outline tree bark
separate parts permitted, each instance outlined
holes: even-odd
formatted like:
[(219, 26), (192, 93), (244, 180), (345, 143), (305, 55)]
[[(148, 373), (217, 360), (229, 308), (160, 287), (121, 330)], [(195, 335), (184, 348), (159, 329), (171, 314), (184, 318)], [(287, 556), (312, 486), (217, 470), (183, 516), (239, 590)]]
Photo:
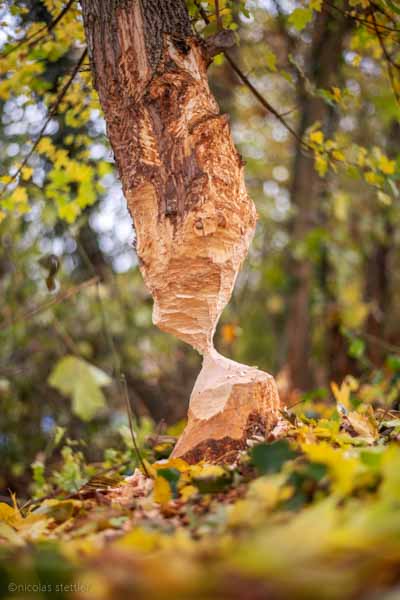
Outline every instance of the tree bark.
[[(293, 259), (290, 269), (294, 277), (294, 283), (287, 329), (288, 343), (288, 367), (290, 383), (293, 388), (303, 391), (310, 389), (315, 384), (311, 362), (311, 337), (312, 327), (311, 316), (312, 294), (315, 272), (314, 266), (309, 258)], [(304, 152), (301, 142), (297, 142), (291, 188), (291, 197), (296, 211), (291, 230), (291, 237), (295, 244), (304, 241), (312, 230), (323, 223), (323, 202), (328, 190), (327, 179), (321, 179), (314, 167), (314, 158), (309, 154)], [(348, 27), (346, 22), (331, 16), (324, 3), (322, 9), (317, 16), (306, 66), (305, 73), (312, 85), (317, 89), (331, 89), (337, 82), (341, 66), (343, 39)], [(337, 118), (333, 109), (317, 94), (311, 95), (302, 80), (299, 85), (299, 104), (301, 108), (301, 118), (298, 130), (299, 139), (303, 138), (308, 128), (318, 121), (326, 137), (331, 137), (336, 126)]]
[(245, 447), (248, 436), (268, 431), (276, 418), (279, 403), (275, 384), (271, 376), (256, 369), (235, 363), (219, 355), (213, 347), (213, 337), (220, 314), (229, 300), (239, 268), (248, 251), (256, 220), (255, 208), (245, 190), (242, 161), (233, 144), (227, 116), (221, 114), (208, 85), (206, 69), (210, 61), (206, 45), (192, 33), (184, 0), (82, 0), (83, 14), (95, 86), (98, 91), (124, 192), (137, 234), (137, 250), (144, 279), (154, 298), (153, 322), (161, 328), (195, 347), (204, 357), (203, 367), (192, 394), (187, 427), (173, 453), (194, 462), (202, 458), (216, 461)]
[[(368, 352), (368, 357), (375, 367), (381, 368), (387, 355), (384, 342), (390, 343), (391, 339), (387, 339), (387, 335), (390, 330), (387, 326), (388, 316), (393, 314), (391, 291), (391, 273), (395, 272), (393, 265), (393, 250), (394, 222), (392, 214), (392, 207), (381, 207), (375, 216), (376, 223), (380, 223), (381, 235), (374, 242), (373, 247), (367, 256), (365, 262), (365, 281), (366, 287), (365, 292), (366, 300), (370, 306), (370, 310), (366, 324), (366, 331), (369, 337)], [(389, 125), (387, 145), (387, 155), (393, 159), (398, 155), (400, 148), (400, 124), (396, 120)]]

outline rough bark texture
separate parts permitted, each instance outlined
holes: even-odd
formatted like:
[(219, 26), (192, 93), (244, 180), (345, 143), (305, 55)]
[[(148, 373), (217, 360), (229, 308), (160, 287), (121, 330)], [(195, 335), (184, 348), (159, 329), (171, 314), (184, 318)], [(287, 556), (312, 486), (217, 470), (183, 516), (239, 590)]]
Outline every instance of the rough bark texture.
[[(290, 270), (294, 275), (294, 288), (290, 305), (290, 313), (287, 330), (288, 340), (288, 366), (291, 387), (304, 391), (315, 385), (310, 359), (311, 355), (311, 310), (314, 267), (310, 259), (292, 260)], [(305, 153), (300, 142), (297, 145), (293, 169), (293, 176), (291, 188), (291, 195), (296, 211), (292, 229), (292, 238), (295, 243), (302, 242), (314, 228), (322, 225), (324, 219), (323, 214), (324, 198), (328, 192), (328, 181), (319, 177), (314, 166), (314, 159), (309, 153)], [(306, 66), (306, 75), (317, 89), (330, 89), (337, 84), (341, 66), (343, 40), (348, 28), (347, 22), (331, 15), (328, 6), (324, 3), (321, 11), (317, 17)], [(337, 117), (333, 109), (321, 98), (316, 94), (311, 95), (301, 81), (298, 102), (301, 108), (301, 119), (298, 130), (299, 139), (302, 139), (308, 128), (318, 121), (326, 137), (332, 137), (337, 123)]]
[[(388, 331), (396, 331), (396, 327), (387, 327), (389, 314), (392, 320), (395, 313), (392, 299), (390, 273), (395, 272), (393, 245), (393, 237), (396, 233), (391, 213), (390, 207), (380, 207), (375, 216), (376, 222), (379, 226), (379, 235), (373, 239), (373, 245), (367, 255), (365, 264), (366, 300), (370, 307), (368, 318), (366, 324), (366, 331), (369, 336), (368, 357), (376, 367), (381, 367), (387, 355), (386, 343), (396, 345), (397, 339), (388, 339)], [(389, 127), (388, 143), (386, 149), (388, 156), (395, 158), (400, 150), (400, 125), (399, 121), (393, 121)]]
[(108, 132), (137, 235), (137, 250), (144, 279), (154, 298), (153, 322), (163, 329), (192, 345), (205, 357), (202, 371), (192, 394), (188, 426), (174, 453), (193, 459), (204, 456), (217, 461), (231, 443), (238, 448), (244, 447), (252, 422), (257, 419), (263, 432), (270, 428), (279, 403), (273, 380), (268, 374), (224, 359), (213, 348), (213, 338), (217, 322), (230, 297), (239, 268), (247, 253), (256, 222), (255, 208), (245, 189), (242, 161), (233, 144), (227, 116), (222, 115), (209, 89), (206, 72), (208, 61), (206, 48), (191, 32), (189, 20), (183, 0), (82, 0), (83, 13), (95, 83), (106, 118)]

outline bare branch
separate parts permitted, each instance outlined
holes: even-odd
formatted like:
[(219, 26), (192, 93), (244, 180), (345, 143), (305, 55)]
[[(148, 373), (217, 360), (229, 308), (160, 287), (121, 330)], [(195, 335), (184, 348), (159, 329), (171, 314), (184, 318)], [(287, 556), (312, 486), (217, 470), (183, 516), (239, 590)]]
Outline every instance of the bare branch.
[[(349, 12), (345, 10), (341, 9), (335, 5), (325, 0), (326, 5), (345, 16), (348, 19), (354, 20), (361, 23), (366, 27), (374, 30), (371, 23), (366, 19), (364, 19), (355, 15), (349, 14)], [(383, 30), (382, 33), (386, 31), (400, 33), (400, 29), (396, 28), (389, 27), (379, 23), (376, 25)]]
[[(25, 44), (30, 42), (30, 49), (40, 41), (46, 37), (56, 26), (65, 15), (71, 7), (76, 0), (70, 0), (66, 5), (54, 19), (49, 25), (45, 25), (33, 34), (22, 39), (16, 45), (9, 49), (9, 51), (0, 56), (0, 58), (5, 58)], [(42, 33), (39, 38), (35, 39), (34, 38)]]
[(230, 56), (226, 51), (225, 56), (228, 62), (232, 68), (246, 86), (247, 86), (258, 101), (267, 111), (274, 115), (277, 119), (303, 146), (307, 148), (307, 144), (301, 139), (293, 128), (288, 124), (284, 118), (262, 95), (255, 87)]
[(389, 78), (394, 95), (398, 104), (400, 105), (400, 95), (396, 88), (395, 73), (394, 75), (393, 68), (400, 69), (400, 65), (394, 62), (388, 51), (386, 47), (383, 39), (381, 33), (378, 28), (376, 18), (374, 13), (372, 13), (372, 17), (376, 34), (378, 38), (381, 48), (386, 60), (387, 64), (387, 69)]
[(133, 424), (133, 416), (132, 407), (130, 401), (128, 389), (125, 375), (122, 373), (120, 378), (124, 393), (127, 409), (129, 424), (130, 431), (133, 444), (136, 455), (141, 466), (146, 476), (150, 477), (148, 470), (142, 456), (136, 439), (136, 435), (134, 431)]
[(215, 0), (215, 9), (217, 26), (217, 30), (220, 31), (221, 31), (223, 27), (222, 22), (220, 11), (219, 2), (219, 0)]
[[(261, 105), (269, 112), (275, 116), (281, 123), (303, 146), (305, 148), (309, 149), (308, 145), (301, 139), (292, 127), (288, 124), (284, 118), (262, 95), (255, 87), (248, 78), (242, 71), (225, 49), (224, 54), (231, 67), (256, 98)], [(210, 22), (208, 17), (204, 10), (201, 6), (199, 2), (195, 1), (195, 4), (199, 10), (201, 16), (206, 24)]]
[(9, 319), (4, 325), (0, 326), (0, 331), (6, 330), (10, 327), (18, 323), (30, 320), (38, 314), (72, 297), (84, 289), (98, 283), (98, 277), (96, 276), (82, 283), (72, 287), (58, 294), (58, 295), (21, 315), (14, 318)]

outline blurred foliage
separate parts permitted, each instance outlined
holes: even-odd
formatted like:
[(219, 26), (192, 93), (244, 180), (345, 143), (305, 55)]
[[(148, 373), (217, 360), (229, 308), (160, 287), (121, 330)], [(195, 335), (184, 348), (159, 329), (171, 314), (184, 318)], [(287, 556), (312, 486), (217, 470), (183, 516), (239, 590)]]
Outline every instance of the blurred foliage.
[[(28, 503), (15, 496), (7, 503), (0, 503), (0, 597), (5, 598), (71, 598), (105, 599), (134, 598), (234, 599), (286, 598), (339, 600), (363, 598), (388, 600), (396, 597), (400, 564), (400, 525), (398, 509), (400, 494), (400, 412), (390, 409), (379, 384), (350, 378), (335, 388), (336, 404), (323, 397), (282, 412), (282, 420), (267, 441), (248, 439), (248, 450), (242, 452), (235, 465), (188, 464), (181, 459), (155, 459), (167, 436), (142, 430), (138, 437), (148, 476), (134, 466), (138, 463), (130, 443), (123, 454), (108, 449), (104, 462), (95, 466), (84, 463), (80, 452), (67, 444), (63, 446), (61, 462), (56, 472), (47, 474), (48, 496)], [(399, 392), (400, 365), (389, 360), (381, 379)]]

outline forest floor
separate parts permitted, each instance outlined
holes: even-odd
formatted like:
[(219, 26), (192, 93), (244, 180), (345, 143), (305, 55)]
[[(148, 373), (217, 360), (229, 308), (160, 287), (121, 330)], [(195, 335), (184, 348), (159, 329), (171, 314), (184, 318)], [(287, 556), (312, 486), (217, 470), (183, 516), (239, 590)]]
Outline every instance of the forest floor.
[(127, 476), (118, 477), (110, 472), (96, 475), (77, 492), (47, 498), (24, 505), (14, 496), (14, 506), (0, 503), (0, 598), (69, 598), (91, 600), (156, 599), (331, 600), (364, 598), (370, 600), (394, 600), (400, 597), (400, 412), (374, 407), (365, 388), (361, 398), (350, 379), (334, 390), (337, 403), (308, 402), (289, 411), (282, 411), (283, 437), (272, 440), (248, 440), (249, 447), (233, 466), (190, 465), (179, 459), (155, 459), (169, 451), (169, 443), (161, 440), (153, 446), (153, 457)]

